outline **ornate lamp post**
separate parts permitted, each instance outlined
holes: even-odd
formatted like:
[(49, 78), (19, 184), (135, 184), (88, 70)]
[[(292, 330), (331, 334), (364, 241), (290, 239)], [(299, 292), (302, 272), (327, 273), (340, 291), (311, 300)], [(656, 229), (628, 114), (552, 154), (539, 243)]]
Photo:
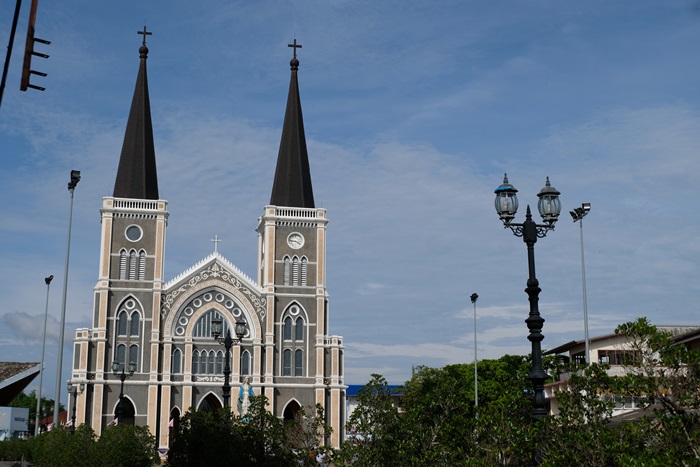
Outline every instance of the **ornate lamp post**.
[(230, 329), (227, 328), (225, 337), (221, 337), (223, 326), (223, 319), (219, 316), (212, 319), (211, 326), (212, 335), (220, 344), (224, 345), (226, 350), (225, 355), (224, 382), (222, 394), (224, 401), (224, 406), (229, 408), (230, 390), (230, 386), (229, 381), (231, 372), (230, 359), (230, 353), (232, 346), (240, 344), (247, 331), (247, 324), (243, 319), (236, 321), (235, 328), (236, 339), (231, 337)]
[(585, 267), (584, 256), (583, 225), (582, 219), (588, 214), (591, 208), (590, 203), (582, 203), (581, 208), (576, 208), (570, 212), (574, 222), (579, 222), (580, 228), (581, 259), (582, 275), (583, 302), (584, 320), (585, 357), (586, 364), (590, 364), (589, 334), (588, 329), (587, 301)]
[(506, 173), (503, 183), (496, 190), (495, 208), (506, 229), (510, 228), (516, 237), (522, 237), (524, 242), (527, 246), (529, 277), (525, 291), (529, 297), (530, 309), (529, 316), (525, 321), (529, 330), (528, 338), (532, 345), (532, 369), (527, 378), (532, 382), (534, 391), (534, 403), (531, 417), (536, 420), (548, 417), (544, 389), (544, 383), (548, 376), (544, 370), (542, 364), (541, 342), (544, 338), (542, 331), (544, 320), (540, 315), (538, 307), (538, 297), (541, 290), (535, 274), (535, 268), (534, 245), (538, 238), (544, 238), (549, 230), (553, 230), (561, 210), (559, 196), (560, 192), (550, 185), (549, 177), (546, 181), (546, 185), (538, 194), (538, 209), (545, 224), (537, 224), (533, 221), (529, 205), (526, 212), (526, 221), (521, 224), (512, 223), (518, 208), (517, 191), (508, 181)]
[(72, 419), (71, 429), (71, 433), (75, 433), (76, 414), (77, 396), (83, 392), (85, 388), (85, 383), (80, 381), (79, 385), (75, 385), (69, 380), (67, 383), (67, 390), (68, 394), (73, 396), (72, 410), (72, 414), (71, 421)]
[(124, 383), (126, 379), (130, 377), (134, 374), (136, 367), (136, 363), (131, 361), (128, 365), (128, 374), (126, 371), (125, 365), (126, 364), (114, 361), (112, 364), (112, 369), (114, 374), (119, 378), (121, 382), (121, 386), (118, 405), (117, 410), (117, 421), (120, 425), (122, 421), (123, 411)]

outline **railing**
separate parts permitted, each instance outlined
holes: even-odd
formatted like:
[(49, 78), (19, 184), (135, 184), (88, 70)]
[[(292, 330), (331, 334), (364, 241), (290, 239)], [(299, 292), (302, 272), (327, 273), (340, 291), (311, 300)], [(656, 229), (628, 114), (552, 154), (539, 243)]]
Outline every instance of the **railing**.
[(325, 212), (312, 208), (298, 208), (278, 207), (275, 214), (280, 217), (308, 218), (311, 219), (317, 218), (321, 218), (324, 216), (319, 216), (320, 212)]
[(153, 211), (158, 210), (158, 201), (135, 200), (131, 199), (126, 199), (114, 198), (114, 208), (120, 209), (140, 210), (144, 210)]

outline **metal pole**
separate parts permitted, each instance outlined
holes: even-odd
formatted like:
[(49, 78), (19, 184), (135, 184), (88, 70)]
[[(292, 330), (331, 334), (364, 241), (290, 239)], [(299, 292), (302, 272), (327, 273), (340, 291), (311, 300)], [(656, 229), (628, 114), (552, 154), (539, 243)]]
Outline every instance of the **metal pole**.
[(71, 433), (75, 433), (76, 413), (77, 398), (78, 392), (78, 388), (74, 387), (72, 391), (73, 401), (72, 411), (72, 415), (71, 420), (72, 420), (71, 429)]
[(66, 304), (69, 263), (72, 219), (74, 192), (76, 186), (80, 178), (80, 172), (73, 170), (71, 173), (71, 180), (68, 184), (68, 189), (70, 193), (70, 200), (69, 221), (66, 254), (64, 276), (63, 292), (61, 317), (58, 347), (57, 367), (55, 397), (54, 404), (53, 425), (57, 427), (58, 423), (60, 404), (61, 382), (63, 351), (63, 345), (65, 324)]
[(476, 309), (476, 302), (478, 298), (478, 294), (474, 293), (470, 297), (472, 304), (473, 302), (474, 316), (474, 389), (475, 397), (474, 395), (475, 410), (475, 418), (478, 418), (478, 414), (475, 409), (478, 407), (478, 388), (477, 367), (478, 363), (477, 352), (477, 332)]
[(526, 220), (523, 225), (523, 239), (527, 246), (528, 254), (528, 268), (529, 276), (525, 291), (528, 295), (530, 304), (529, 316), (525, 321), (529, 330), (528, 338), (532, 345), (532, 369), (527, 378), (533, 383), (534, 397), (534, 403), (531, 417), (536, 420), (546, 418), (548, 414), (544, 389), (544, 383), (548, 376), (542, 365), (542, 358), (541, 343), (544, 338), (542, 331), (544, 320), (539, 313), (538, 304), (540, 289), (535, 270), (534, 246), (537, 240), (537, 227), (533, 219), (528, 205)]
[(0, 105), (1, 105), (5, 87), (13, 46), (18, 20), (19, 15), (21, 7), (21, 0), (17, 0), (16, 5), (8, 46), (5, 63), (2, 76), (2, 79), (0, 83)]
[(583, 304), (584, 318), (584, 327), (585, 349), (586, 364), (590, 364), (590, 355), (589, 332), (587, 310), (587, 299), (586, 282), (585, 269), (584, 252), (583, 229), (583, 217), (579, 218), (580, 230), (581, 257), (582, 275)]
[(224, 370), (224, 378), (223, 393), (224, 407), (229, 407), (230, 391), (230, 387), (229, 380), (231, 372), (230, 359), (230, 351), (233, 343), (233, 339), (231, 337), (230, 330), (228, 330), (226, 336), (224, 340), (225, 352), (225, 358), (226, 360)]
[(41, 401), (43, 381), (44, 364), (45, 356), (46, 333), (48, 312), (49, 294), (50, 284), (54, 276), (52, 275), (44, 279), (47, 287), (46, 297), (45, 316), (42, 345), (41, 369), (40, 374), (39, 387), (37, 395), (37, 406), (35, 420), (35, 436), (39, 434), (39, 426)]

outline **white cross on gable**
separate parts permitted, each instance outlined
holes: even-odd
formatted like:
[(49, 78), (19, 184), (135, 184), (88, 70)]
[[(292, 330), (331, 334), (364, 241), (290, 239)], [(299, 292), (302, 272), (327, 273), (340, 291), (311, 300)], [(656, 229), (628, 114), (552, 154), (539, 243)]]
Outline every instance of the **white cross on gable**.
[(218, 235), (214, 235), (216, 236), (212, 239), (210, 241), (214, 242), (214, 251), (215, 253), (218, 252), (218, 243), (221, 242), (221, 239), (219, 239)]

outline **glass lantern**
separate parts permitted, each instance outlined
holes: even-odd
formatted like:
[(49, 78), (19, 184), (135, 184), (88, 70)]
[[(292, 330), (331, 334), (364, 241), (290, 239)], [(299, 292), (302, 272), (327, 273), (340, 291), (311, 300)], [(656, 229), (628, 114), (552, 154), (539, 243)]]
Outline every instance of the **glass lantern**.
[(504, 174), (504, 178), (503, 182), (494, 192), (496, 195), (495, 204), (495, 208), (500, 218), (507, 226), (514, 218), (518, 208), (517, 189), (508, 182), (507, 174)]
[(240, 341), (246, 334), (247, 332), (247, 324), (244, 320), (240, 319), (242, 320), (237, 321), (235, 325), (235, 331), (236, 335)]
[(538, 206), (538, 210), (544, 222), (552, 226), (557, 220), (561, 211), (561, 205), (559, 197), (560, 192), (551, 186), (548, 176), (546, 179), (546, 186), (540, 190), (537, 196), (539, 197)]

